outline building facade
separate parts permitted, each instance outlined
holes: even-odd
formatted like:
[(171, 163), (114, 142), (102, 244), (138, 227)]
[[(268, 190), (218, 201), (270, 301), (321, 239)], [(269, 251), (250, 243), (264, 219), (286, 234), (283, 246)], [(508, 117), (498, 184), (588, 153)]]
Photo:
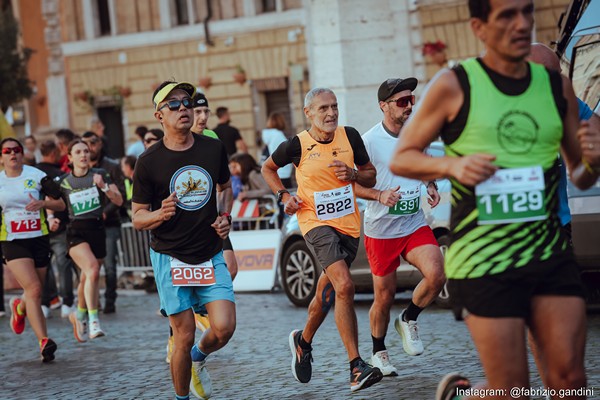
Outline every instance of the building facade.
[[(341, 124), (354, 126), (362, 133), (382, 118), (376, 99), (377, 87), (385, 78), (415, 76), (422, 82), (416, 93), (421, 93), (425, 83), (443, 66), (481, 53), (482, 47), (470, 31), (466, 0), (252, 0), (12, 0), (22, 24), (24, 44), (38, 51), (30, 64), (31, 78), (36, 81), (37, 93), (28, 104), (33, 132), (45, 126), (56, 127), (69, 126), (79, 132), (87, 130), (91, 116), (98, 115), (105, 125), (112, 156), (121, 155), (128, 144), (136, 140), (133, 134), (136, 125), (159, 126), (153, 118), (151, 94), (160, 81), (172, 79), (194, 83), (207, 95), (212, 109), (223, 105), (230, 109), (233, 125), (239, 128), (252, 151), (258, 150), (260, 133), (270, 112), (279, 111), (285, 113), (288, 123), (287, 135), (291, 135), (307, 127), (302, 109), (304, 95), (312, 87), (330, 87), (338, 95)], [(536, 5), (536, 41), (549, 44), (558, 34), (556, 23), (570, 0), (537, 0)], [(436, 42), (442, 59), (424, 53), (424, 47)], [(216, 117), (210, 117), (209, 127), (216, 126)]]

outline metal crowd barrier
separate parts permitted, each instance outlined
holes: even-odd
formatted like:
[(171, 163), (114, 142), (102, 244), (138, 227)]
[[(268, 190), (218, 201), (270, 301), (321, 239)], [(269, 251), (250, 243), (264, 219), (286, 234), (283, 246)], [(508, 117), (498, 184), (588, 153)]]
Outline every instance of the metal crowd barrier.
[(146, 271), (152, 269), (149, 253), (150, 245), (150, 231), (139, 231), (135, 230), (132, 223), (123, 223), (121, 226), (121, 239), (117, 242), (118, 254), (118, 269), (121, 271)]
[(280, 209), (275, 195), (266, 195), (257, 199), (248, 199), (241, 201), (235, 200), (233, 205), (231, 214), (233, 220), (232, 231), (271, 229), (280, 229)]

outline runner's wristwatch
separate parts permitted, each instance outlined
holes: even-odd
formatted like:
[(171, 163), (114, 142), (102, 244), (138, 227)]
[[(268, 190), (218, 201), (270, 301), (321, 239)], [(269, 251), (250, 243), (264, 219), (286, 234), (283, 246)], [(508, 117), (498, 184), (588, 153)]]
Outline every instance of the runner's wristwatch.
[(226, 213), (221, 213), (220, 216), (228, 218), (227, 219), (230, 226), (232, 223), (232, 217), (229, 213), (225, 212)]
[(285, 189), (283, 189), (278, 191), (277, 192), (277, 201), (280, 202), (282, 201), (283, 194), (287, 193), (288, 195), (289, 193), (289, 191)]

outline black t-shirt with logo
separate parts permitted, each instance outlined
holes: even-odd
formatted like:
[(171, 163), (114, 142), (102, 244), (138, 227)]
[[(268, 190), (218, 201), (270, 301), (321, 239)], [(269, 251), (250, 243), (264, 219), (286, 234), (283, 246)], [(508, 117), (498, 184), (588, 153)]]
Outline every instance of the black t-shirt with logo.
[(222, 241), (211, 225), (218, 216), (216, 193), (216, 184), (226, 184), (230, 178), (227, 155), (224, 145), (218, 140), (200, 135), (193, 135), (194, 143), (189, 149), (182, 151), (174, 151), (166, 148), (162, 140), (153, 145), (140, 156), (135, 165), (132, 202), (140, 204), (151, 204), (151, 210), (160, 209), (162, 201), (176, 190), (178, 200), (175, 215), (152, 231), (151, 246), (156, 252), (167, 254), (187, 263), (196, 264), (206, 261), (218, 253), (222, 248)]

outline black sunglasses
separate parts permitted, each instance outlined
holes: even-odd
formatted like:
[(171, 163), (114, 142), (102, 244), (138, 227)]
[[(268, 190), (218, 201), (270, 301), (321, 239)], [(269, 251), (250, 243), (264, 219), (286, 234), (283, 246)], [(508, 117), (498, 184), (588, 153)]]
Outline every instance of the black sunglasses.
[(184, 107), (189, 109), (193, 107), (193, 100), (190, 98), (184, 98), (181, 100), (172, 100), (168, 101), (160, 107), (159, 107), (157, 111), (159, 111), (164, 108), (168, 106), (169, 110), (174, 111), (178, 110), (183, 103)]
[(157, 138), (148, 138), (143, 140), (146, 144), (154, 142), (160, 140)]
[(416, 96), (412, 95), (410, 96), (406, 96), (398, 98), (398, 99), (386, 101), (388, 102), (386, 103), (395, 102), (397, 106), (403, 108), (407, 107), (408, 103), (410, 102), (411, 106), (415, 104), (415, 97)]

